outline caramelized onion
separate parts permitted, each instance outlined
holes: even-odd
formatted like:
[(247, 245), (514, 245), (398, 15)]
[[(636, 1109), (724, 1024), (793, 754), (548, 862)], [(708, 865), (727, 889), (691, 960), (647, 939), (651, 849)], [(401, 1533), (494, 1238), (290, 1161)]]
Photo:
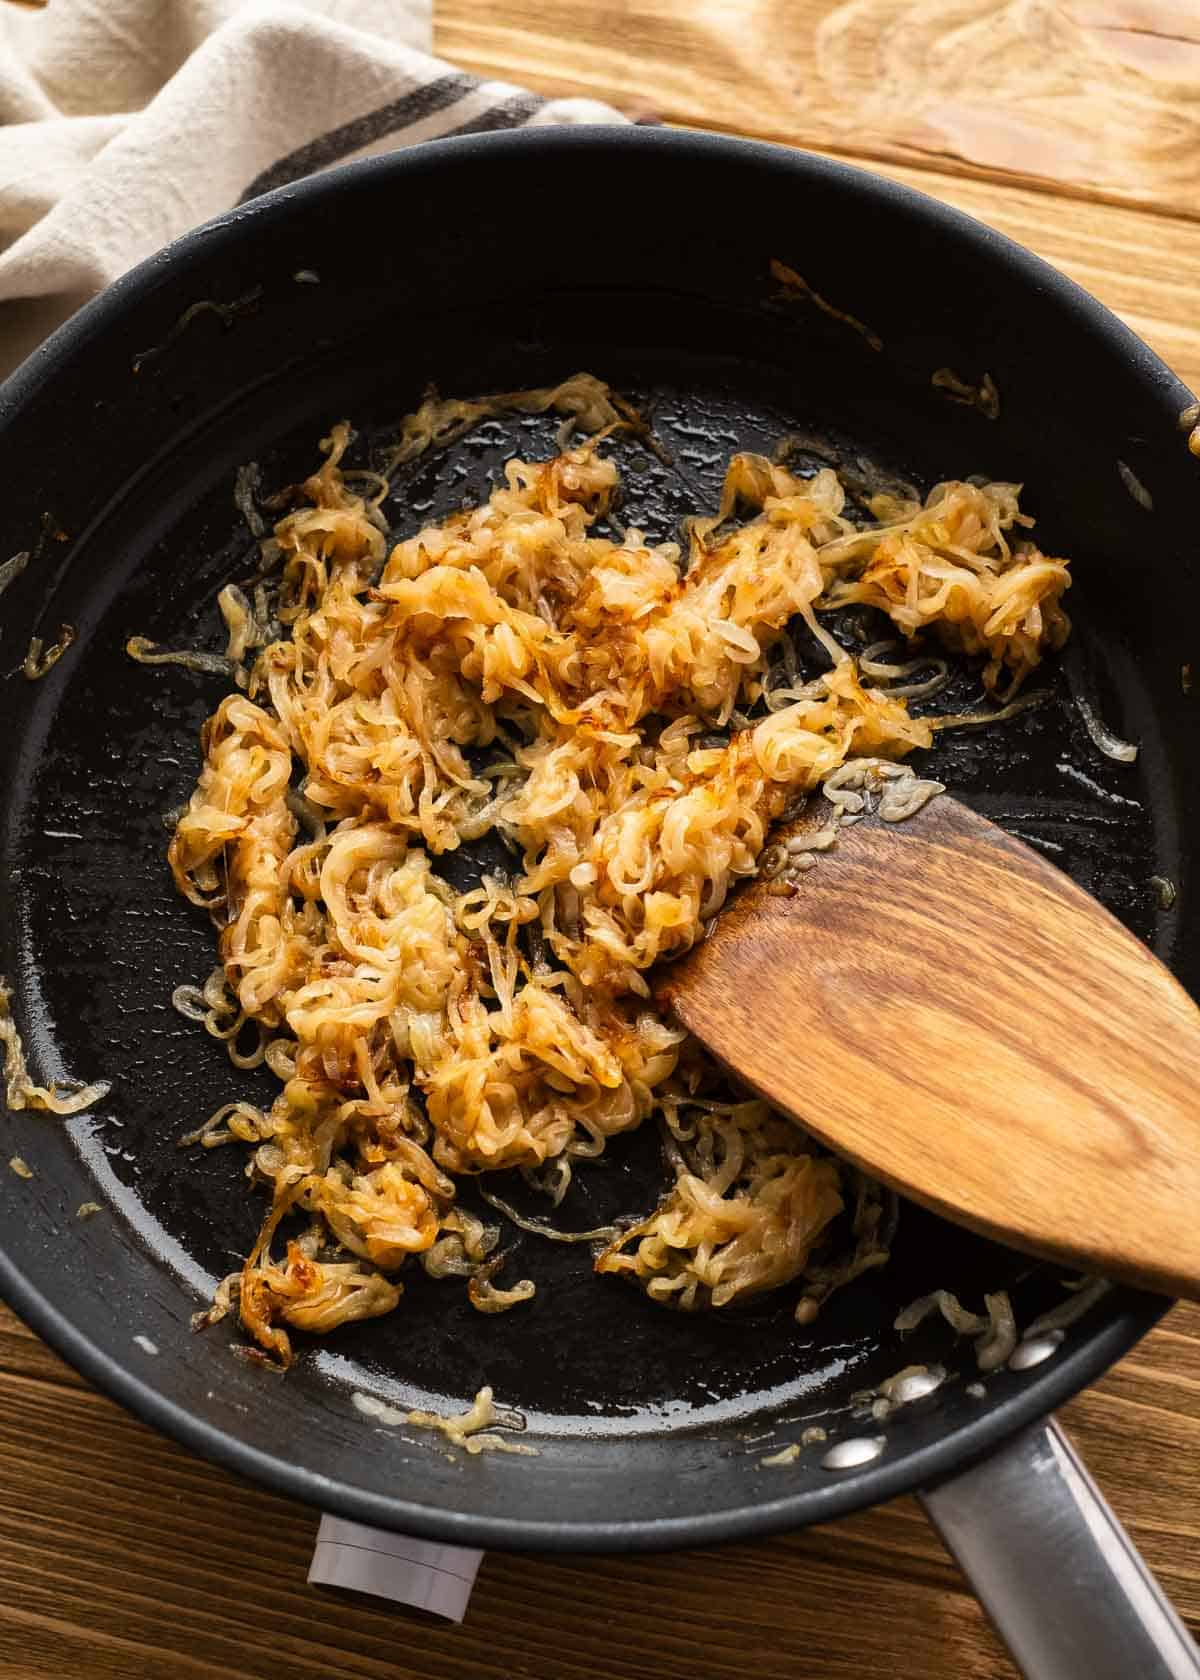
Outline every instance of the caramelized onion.
[(496, 1194), (481, 1187), (479, 1192), (482, 1198), (522, 1231), (556, 1242), (566, 1244), (589, 1243), (597, 1241), (611, 1242), (622, 1234), (623, 1224), (614, 1223), (583, 1231), (563, 1231), (553, 1226), (547, 1221), (519, 1214), (510, 1204)]
[(146, 665), (174, 665), (203, 674), (231, 677), (234, 673), (233, 661), (225, 656), (195, 650), (163, 651), (152, 641), (142, 636), (133, 636), (126, 642), (126, 653), (138, 663)]
[(31, 639), (21, 670), (26, 679), (32, 681), (41, 680), (76, 641), (77, 633), (74, 627), (65, 623), (60, 625), (56, 641), (46, 646), (42, 637), (36, 636)]
[(26, 568), (30, 561), (31, 551), (20, 551), (0, 565), (0, 595), (5, 591)]
[(61, 1116), (69, 1116), (82, 1112), (104, 1098), (112, 1087), (107, 1080), (90, 1084), (74, 1081), (76, 1089), (67, 1094), (61, 1093), (53, 1080), (46, 1088), (35, 1084), (29, 1076), (22, 1040), (11, 1013), (12, 992), (4, 978), (0, 975), (0, 1043), (4, 1050), (3, 1074), (5, 1083), (5, 1099), (9, 1110), (34, 1109), (48, 1111)]
[(1139, 749), (1137, 745), (1123, 740), (1107, 727), (1086, 698), (1077, 692), (1074, 697), (1076, 707), (1092, 742), (1103, 755), (1117, 762), (1132, 763), (1137, 759)]
[[(133, 637), (131, 657), (233, 676), (238, 683), (204, 726), (202, 774), (176, 825), (168, 856), (178, 889), (214, 919), (220, 964), (203, 987), (178, 987), (175, 1007), (225, 1044), (238, 1067), (265, 1063), (282, 1086), (268, 1109), (227, 1102), (187, 1138), (208, 1147), (238, 1139), (252, 1149), (251, 1177), (270, 1191), (270, 1209), (236, 1287), (241, 1321), (266, 1356), (286, 1365), (292, 1328), (318, 1333), (398, 1307), (401, 1269), (418, 1262), (432, 1277), (463, 1276), (479, 1310), (502, 1311), (533, 1294), (533, 1280), (497, 1288), (496, 1231), (458, 1206), (455, 1176), (518, 1169), (558, 1200), (579, 1165), (655, 1114), (665, 1118), (675, 1178), (661, 1204), (632, 1227), (561, 1233), (484, 1193), (516, 1225), (551, 1240), (608, 1243), (596, 1264), (675, 1308), (717, 1307), (803, 1279), (802, 1320), (837, 1286), (887, 1259), (893, 1203), (761, 1103), (740, 1100), (714, 1062), (650, 1004), (647, 970), (702, 938), (734, 885), (763, 865), (799, 869), (870, 805), (897, 822), (942, 790), (900, 762), (934, 738), (905, 702), (944, 681), (944, 658), (854, 659), (821, 616), (850, 603), (882, 610), (908, 641), (921, 633), (986, 660), (985, 683), (1011, 693), (1068, 632), (1060, 603), (1070, 573), (1029, 543), (1015, 485), (953, 480), (920, 497), (880, 481), (870, 493), (871, 526), (847, 515), (844, 464), (802, 478), (759, 454), (732, 457), (717, 508), (690, 521), (685, 549), (622, 522), (619, 538), (597, 535), (621, 487), (604, 435), (646, 430), (635, 410), (589, 374), (551, 387), (458, 401), (431, 393), (405, 424), (383, 472), (348, 466), (349, 424), (331, 428), (318, 470), (281, 500), (259, 497), (253, 470), (240, 474), (234, 494), (253, 532), (262, 506), (285, 510), (261, 545), (266, 574), (221, 592), (229, 655), (167, 652)], [(487, 414), (553, 412), (573, 423), (552, 460), (510, 460), (489, 499), (389, 545), (382, 508), (392, 468), (449, 442)], [(836, 814), (807, 850), (770, 851), (771, 824), (821, 786)], [(492, 834), (509, 860), (460, 892), (440, 859)], [(830, 667), (802, 682), (795, 633)], [(834, 1236), (852, 1186), (851, 1238)]]

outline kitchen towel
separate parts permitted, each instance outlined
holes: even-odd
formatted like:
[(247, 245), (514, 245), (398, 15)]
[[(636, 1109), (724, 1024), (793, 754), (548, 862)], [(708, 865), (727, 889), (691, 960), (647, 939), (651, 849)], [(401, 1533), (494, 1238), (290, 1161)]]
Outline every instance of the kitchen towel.
[(545, 100), (513, 85), (479, 80), (431, 56), (431, 0), (51, 0), (43, 8), (0, 1), (0, 378), (55, 326), (117, 276), (193, 226), (269, 190), (340, 163), (432, 138), (511, 127), (620, 121), (612, 108), (583, 98)]

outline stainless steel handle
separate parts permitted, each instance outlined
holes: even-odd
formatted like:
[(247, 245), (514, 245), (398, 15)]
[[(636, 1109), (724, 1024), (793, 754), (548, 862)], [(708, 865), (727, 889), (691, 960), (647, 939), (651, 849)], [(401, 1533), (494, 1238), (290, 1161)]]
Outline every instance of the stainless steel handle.
[(1027, 1680), (1196, 1680), (1200, 1675), (1200, 1652), (1057, 1423), (1052, 1419), (1017, 1436), (990, 1457), (921, 1494), (924, 1508), (963, 1570)]

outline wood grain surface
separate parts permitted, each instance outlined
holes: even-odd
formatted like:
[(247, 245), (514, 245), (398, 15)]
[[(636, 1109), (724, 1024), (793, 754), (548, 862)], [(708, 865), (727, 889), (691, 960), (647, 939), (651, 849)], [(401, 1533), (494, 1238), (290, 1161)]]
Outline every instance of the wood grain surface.
[[(973, 1598), (914, 1503), (906, 1499), (833, 1525), (764, 1544), (658, 1557), (559, 1560), (488, 1555), (461, 1629), (372, 1600), (314, 1590), (304, 1584), (316, 1523), (312, 1514), (202, 1463), (94, 1394), (11, 1316), (0, 1311), (0, 1675), (9, 1680), (277, 1680), (283, 1672), (303, 1680), (744, 1680), (748, 1672), (761, 1680), (1011, 1680), (1013, 1671)], [(1070, 1405), (1062, 1416), (1113, 1504), (1193, 1629), (1200, 1627), (1200, 1473), (1196, 1468), (1200, 1393), (1200, 1308), (1181, 1307), (1109, 1376)]]
[(932, 165), (966, 177), (996, 178), (1190, 216), (1200, 216), (1200, 11), (1192, 0), (707, 0), (515, 0), (488, 8), (473, 0), (439, 0), (437, 50), (465, 64), (556, 92), (571, 91), (643, 108), (677, 121), (898, 164)]
[[(1200, 1009), (1146, 945), (1054, 865), (946, 793), (900, 824), (868, 816), (796, 881), (751, 882), (736, 893), (709, 937), (662, 973), (655, 998), (744, 1081), (842, 1155), (922, 1204), (981, 1233), (1043, 1257), (1167, 1293), (1200, 1300), (1200, 1132), (1195, 1121), (1200, 1075)], [(830, 805), (818, 798), (776, 838), (800, 840), (828, 824)]]
[[(675, 1557), (558, 1561), (491, 1556), (484, 1563), (467, 1623), (459, 1630), (379, 1603), (312, 1590), (305, 1583), (315, 1517), (205, 1465), (144, 1428), (87, 1387), (0, 1307), (0, 1680), (251, 1680), (627, 1680), (1012, 1680), (1013, 1670), (943, 1549), (910, 1500), (774, 1543)], [(555, 93), (590, 93), (628, 111), (825, 150), (874, 167), (979, 216), (1054, 262), (1118, 312), (1194, 387), (1200, 384), (1200, 145), (1200, 7), (1191, 0), (552, 0), (435, 0), (436, 49), (464, 67)], [(1064, 1419), (1100, 1483), (1194, 1631), (1200, 1622), (1200, 1308), (1181, 1307), (1107, 1378), (1067, 1407)]]

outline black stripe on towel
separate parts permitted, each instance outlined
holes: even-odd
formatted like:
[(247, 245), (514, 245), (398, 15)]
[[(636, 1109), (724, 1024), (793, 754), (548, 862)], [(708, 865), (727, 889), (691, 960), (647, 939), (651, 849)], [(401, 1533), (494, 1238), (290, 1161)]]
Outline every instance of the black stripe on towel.
[(439, 138), (488, 132), (505, 128), (519, 127), (529, 121), (545, 105), (545, 100), (535, 95), (526, 93), (515, 95), (463, 124), (445, 131)]
[(265, 192), (295, 181), (338, 162), (389, 134), (412, 125), (453, 106), (480, 85), (478, 79), (462, 73), (452, 73), (426, 84), (375, 110), (316, 137), (279, 160), (255, 177), (237, 202), (243, 204)]

